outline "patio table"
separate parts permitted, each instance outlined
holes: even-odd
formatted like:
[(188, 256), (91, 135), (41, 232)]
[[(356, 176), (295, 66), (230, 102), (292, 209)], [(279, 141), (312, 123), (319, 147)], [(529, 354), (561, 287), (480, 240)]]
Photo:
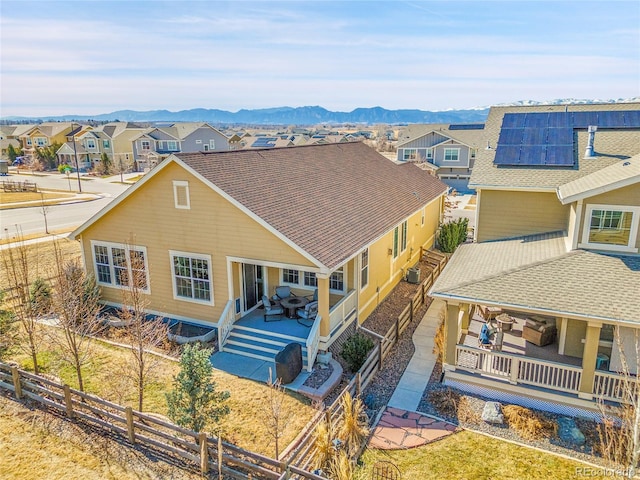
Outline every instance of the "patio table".
[(304, 297), (297, 297), (291, 296), (280, 300), (281, 305), (286, 311), (287, 317), (293, 319), (297, 318), (296, 310), (305, 306), (310, 301)]

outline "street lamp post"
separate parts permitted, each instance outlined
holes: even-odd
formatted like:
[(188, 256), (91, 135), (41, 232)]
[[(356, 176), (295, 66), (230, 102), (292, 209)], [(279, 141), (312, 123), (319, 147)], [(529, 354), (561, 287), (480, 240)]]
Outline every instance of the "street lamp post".
[(72, 128), (72, 134), (73, 146), (77, 176), (79, 193), (81, 193), (82, 192), (80, 175), (79, 168), (79, 164), (77, 154), (75, 136), (74, 127), (75, 124), (73, 122), (71, 126)]

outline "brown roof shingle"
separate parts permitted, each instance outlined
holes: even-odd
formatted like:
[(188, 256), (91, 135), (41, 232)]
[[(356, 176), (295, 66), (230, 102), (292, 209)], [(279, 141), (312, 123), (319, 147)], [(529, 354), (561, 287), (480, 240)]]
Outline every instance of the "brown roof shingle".
[(447, 186), (435, 177), (411, 165), (395, 165), (369, 147), (360, 142), (351, 143), (223, 152), (176, 154), (179, 159), (289, 239), (329, 269), (335, 268), (404, 219), (447, 191)]

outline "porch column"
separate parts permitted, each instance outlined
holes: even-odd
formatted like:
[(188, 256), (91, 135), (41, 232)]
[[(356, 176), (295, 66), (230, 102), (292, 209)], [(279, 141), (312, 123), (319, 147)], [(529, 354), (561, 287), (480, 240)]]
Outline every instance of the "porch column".
[(467, 334), (470, 323), (470, 318), (471, 304), (460, 304), (461, 326), (461, 333)]
[(329, 276), (317, 273), (316, 273), (318, 293), (318, 313), (321, 317), (320, 332), (320, 336), (329, 338), (330, 333), (330, 325), (329, 310), (330, 306), (329, 285)]
[(594, 376), (600, 336), (601, 323), (589, 321), (587, 326), (582, 361), (582, 371), (578, 397), (586, 399), (593, 399), (593, 394)]
[(444, 353), (443, 364), (445, 364), (445, 369), (452, 369), (455, 365), (456, 346), (459, 338), (459, 320), (460, 310), (458, 305), (454, 304), (450, 304), (447, 302), (446, 307), (444, 325)]

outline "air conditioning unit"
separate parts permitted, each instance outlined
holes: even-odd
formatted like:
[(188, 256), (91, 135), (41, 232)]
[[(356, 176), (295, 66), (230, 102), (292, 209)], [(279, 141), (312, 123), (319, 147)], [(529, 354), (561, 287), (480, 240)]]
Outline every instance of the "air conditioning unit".
[(408, 269), (406, 278), (407, 282), (414, 284), (419, 284), (420, 282), (420, 270), (421, 269), (413, 267), (415, 268), (410, 268)]

